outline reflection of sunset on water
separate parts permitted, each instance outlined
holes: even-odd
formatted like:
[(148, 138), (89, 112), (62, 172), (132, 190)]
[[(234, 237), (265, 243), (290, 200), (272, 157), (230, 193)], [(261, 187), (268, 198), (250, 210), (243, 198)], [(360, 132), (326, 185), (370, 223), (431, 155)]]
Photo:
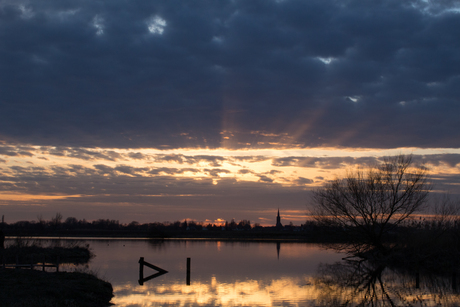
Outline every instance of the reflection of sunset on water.
[[(455, 292), (449, 291), (449, 286), (445, 289), (439, 289), (440, 293), (427, 293), (427, 289), (432, 289), (432, 280), (427, 282), (419, 289), (415, 289), (414, 281), (403, 275), (395, 275), (390, 272), (390, 276), (385, 275), (385, 288), (381, 289), (378, 283), (374, 288), (375, 294), (364, 294), (351, 287), (342, 287), (332, 283), (324, 282), (321, 276), (306, 276), (302, 278), (284, 277), (267, 281), (252, 280), (236, 281), (232, 283), (220, 282), (213, 276), (209, 282), (198, 282), (189, 286), (182, 284), (163, 284), (157, 285), (153, 283), (144, 287), (128, 284), (114, 287), (115, 296), (113, 303), (120, 307), (137, 306), (262, 306), (268, 307), (277, 306), (330, 306), (335, 302), (346, 302), (347, 306), (359, 306), (363, 300), (371, 299), (375, 304), (385, 304), (386, 295), (382, 290), (388, 291), (388, 297), (399, 306), (405, 302), (418, 302), (424, 306), (452, 306), (458, 306), (460, 298)], [(436, 282), (442, 283), (446, 282), (440, 279)], [(366, 299), (367, 295), (376, 295)], [(346, 283), (346, 278), (341, 282)]]
[[(219, 282), (217, 277), (213, 277), (208, 283), (199, 283), (188, 286), (179, 284), (168, 284), (156, 285), (153, 283), (145, 287), (125, 285), (113, 288), (117, 298), (112, 301), (118, 306), (125, 307), (134, 305), (143, 306), (162, 306), (166, 305), (185, 306), (279, 306), (280, 302), (291, 305), (302, 304), (309, 301), (313, 301), (317, 295), (316, 292), (308, 280), (304, 279), (284, 277), (280, 279), (263, 282), (256, 280), (236, 281), (232, 283)], [(144, 296), (139, 293), (146, 293), (147, 291), (148, 295)], [(117, 293), (123, 293), (118, 296)]]
[[(114, 292), (112, 303), (121, 307), (176, 306), (262, 306), (266, 307), (279, 306), (309, 306), (314, 307), (325, 306), (440, 306), (453, 307), (460, 305), (460, 296), (457, 283), (453, 283), (452, 272), (438, 273), (433, 274), (421, 269), (417, 283), (414, 272), (397, 269), (370, 261), (345, 260), (345, 255), (315, 244), (291, 243), (277, 243), (213, 241), (170, 241), (94, 239), (88, 241), (96, 257), (90, 261), (88, 269), (112, 284)], [(157, 273), (155, 269), (144, 267), (142, 276), (148, 279), (139, 285), (139, 255), (146, 255), (146, 261), (169, 271), (167, 273), (148, 280), (149, 275)], [(191, 283), (187, 285), (185, 260), (191, 257)], [(63, 270), (80, 270), (76, 266), (63, 266)], [(281, 256), (276, 256), (279, 247)]]
[[(283, 277), (279, 279), (263, 282), (255, 280), (237, 281), (233, 283), (219, 282), (215, 276), (207, 283), (200, 282), (189, 286), (178, 284), (165, 284), (157, 285), (153, 283), (144, 287), (127, 285), (114, 287), (115, 297), (112, 302), (120, 307), (137, 306), (261, 306), (269, 307), (274, 306), (330, 306), (334, 302), (347, 302), (347, 306), (358, 306), (363, 300), (365, 294), (357, 292), (353, 287), (342, 287), (332, 284), (325, 284), (314, 277), (297, 278)], [(427, 289), (432, 288), (432, 285), (426, 285), (420, 289), (414, 289), (413, 280), (408, 280), (398, 274), (385, 283), (385, 289), (388, 293), (390, 298), (398, 305), (407, 302), (418, 302), (424, 306), (439, 306), (440, 302), (444, 306), (458, 306), (460, 299), (459, 295), (447, 290), (440, 293), (426, 293)], [(378, 304), (385, 304), (386, 294), (376, 284), (375, 291), (375, 297), (371, 300)]]
[[(333, 251), (328, 251), (315, 244), (255, 242), (205, 241), (182, 241), (110, 240), (90, 242), (96, 256), (91, 263), (91, 269), (96, 271), (111, 283), (114, 289), (113, 303), (121, 307), (162, 306), (167, 305), (182, 306), (274, 306), (281, 301), (292, 302), (302, 302), (308, 300), (313, 290), (311, 279), (315, 273), (320, 262), (336, 262), (344, 256)], [(145, 257), (145, 261), (168, 271), (168, 273), (144, 282), (142, 286), (138, 284), (139, 274), (139, 256)], [(186, 258), (191, 258), (191, 278), (190, 287), (186, 283)], [(157, 271), (144, 266), (143, 275), (144, 279)], [(278, 247), (280, 254), (278, 258)]]

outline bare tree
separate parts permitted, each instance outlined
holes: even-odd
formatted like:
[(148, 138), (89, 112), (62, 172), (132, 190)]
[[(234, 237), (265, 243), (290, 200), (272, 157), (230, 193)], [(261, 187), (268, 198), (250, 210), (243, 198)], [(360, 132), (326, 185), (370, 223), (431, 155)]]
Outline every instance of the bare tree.
[(59, 213), (56, 213), (54, 217), (51, 218), (50, 224), (55, 228), (59, 227), (61, 224), (63, 218), (62, 214), (58, 212)]
[(447, 229), (451, 229), (459, 221), (460, 207), (460, 201), (457, 199), (452, 199), (449, 194), (443, 194), (435, 198), (433, 204), (433, 218), (432, 223), (434, 223), (437, 228), (442, 231), (446, 231)]
[(385, 235), (416, 211), (422, 208), (426, 201), (431, 187), (428, 181), (427, 169), (420, 166), (414, 166), (412, 162), (412, 156), (400, 155), (392, 157), (385, 158), (382, 164), (365, 170), (361, 169), (348, 172), (345, 178), (337, 178), (313, 192), (313, 199), (314, 207), (312, 212), (318, 221), (341, 230), (346, 235), (348, 240), (367, 244), (368, 248), (384, 250), (383, 241)]

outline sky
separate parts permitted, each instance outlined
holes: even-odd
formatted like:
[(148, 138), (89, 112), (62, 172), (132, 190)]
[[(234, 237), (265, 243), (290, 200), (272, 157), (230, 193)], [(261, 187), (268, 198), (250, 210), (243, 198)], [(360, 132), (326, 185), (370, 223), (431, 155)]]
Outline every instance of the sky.
[(310, 192), (347, 170), (377, 164), (387, 155), (412, 154), (414, 161), (428, 166), (435, 193), (460, 194), (460, 1), (392, 0), (223, 0), (219, 1), (139, 0), (0, 0), (0, 213), (7, 221), (49, 219), (57, 213), (87, 220), (114, 219), (124, 223), (135, 221), (142, 223), (192, 219), (201, 222), (214, 222), (246, 219), (264, 225), (274, 224), (279, 207), (283, 223), (299, 224), (305, 221), (311, 201)]

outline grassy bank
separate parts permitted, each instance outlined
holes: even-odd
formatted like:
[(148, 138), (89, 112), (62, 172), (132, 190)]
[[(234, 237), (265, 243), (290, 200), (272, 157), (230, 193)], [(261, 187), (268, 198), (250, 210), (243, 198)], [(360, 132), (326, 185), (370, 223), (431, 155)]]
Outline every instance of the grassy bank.
[(110, 301), (113, 296), (113, 290), (111, 284), (101, 280), (91, 274), (76, 272), (43, 272), (35, 270), (30, 270), (22, 269), (18, 270), (12, 269), (0, 269), (0, 306), (5, 307), (65, 307), (98, 307), (110, 305)]
[(5, 263), (15, 263), (17, 259), (21, 263), (33, 264), (45, 262), (56, 262), (59, 258), (59, 263), (69, 263), (80, 264), (87, 263), (92, 256), (91, 252), (87, 248), (81, 247), (74, 247), (70, 248), (60, 247), (43, 247), (31, 246), (18, 248), (16, 245), (3, 250), (0, 254), (0, 260)]
[(0, 250), (0, 260), (2, 263), (13, 264), (17, 262), (23, 264), (33, 264), (45, 262), (60, 263), (64, 263), (83, 264), (88, 262), (93, 256), (93, 255), (89, 249), (89, 245), (78, 241), (62, 243), (60, 240), (54, 241), (47, 241), (43, 242), (39, 240), (35, 240), (18, 237), (12, 243), (7, 245), (5, 249)]
[(39, 240), (17, 238), (4, 249), (0, 249), (0, 306), (5, 307), (27, 306), (32, 307), (47, 307), (62, 306), (67, 307), (90, 306), (108, 306), (113, 294), (112, 286), (107, 282), (101, 280), (92, 274), (77, 272), (55, 272), (54, 268), (48, 272), (43, 272), (38, 270), (2, 268), (4, 263), (8, 267), (16, 264), (59, 263), (85, 264), (93, 257), (88, 245), (77, 241), (62, 245), (61, 241), (40, 242)]

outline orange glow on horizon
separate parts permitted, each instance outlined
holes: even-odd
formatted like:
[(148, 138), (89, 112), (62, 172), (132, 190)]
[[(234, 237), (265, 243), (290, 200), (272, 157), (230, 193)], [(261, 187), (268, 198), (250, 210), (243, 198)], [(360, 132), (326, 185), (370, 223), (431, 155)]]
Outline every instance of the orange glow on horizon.
[[(195, 148), (165, 149), (68, 148), (28, 146), (26, 151), (23, 147), (17, 147), (17, 155), (0, 155), (2, 162), (0, 169), (4, 185), (9, 189), (0, 193), (0, 202), (2, 206), (11, 206), (20, 202), (46, 206), (52, 203), (56, 206), (60, 205), (58, 201), (67, 204), (78, 199), (79, 203), (89, 202), (98, 206), (108, 206), (112, 200), (106, 200), (116, 195), (124, 199), (115, 201), (117, 206), (143, 206), (143, 203), (130, 202), (129, 198), (155, 198), (152, 203), (172, 203), (171, 199), (180, 198), (201, 198), (205, 203), (209, 198), (213, 201), (220, 197), (241, 193), (251, 199), (251, 190), (284, 193), (291, 191), (300, 194), (306, 194), (305, 199), (285, 203), (277, 199), (282, 205), (282, 224), (288, 224), (292, 221), (296, 225), (303, 223), (308, 217), (306, 204), (308, 191), (321, 186), (329, 180), (342, 175), (348, 170), (356, 167), (356, 163), (394, 154), (406, 153), (428, 154), (460, 153), (460, 149), (428, 149), (406, 148), (389, 149), (317, 148), (303, 148), (293, 147), (265, 149), (199, 149)], [(460, 176), (460, 167), (442, 162), (428, 166), (433, 177)], [(250, 219), (264, 226), (274, 225), (274, 217), (264, 209), (259, 212), (252, 210)], [(203, 216), (202, 221), (222, 225), (221, 212), (215, 212), (216, 216)], [(113, 182), (123, 189), (124, 183), (132, 181), (131, 190), (112, 191)], [(144, 185), (152, 188), (137, 189), (137, 181)], [(443, 184), (449, 188), (458, 188), (453, 182)], [(262, 137), (278, 137), (258, 131)], [(41, 189), (41, 184), (50, 181), (49, 186), (45, 184), (45, 189)], [(55, 178), (66, 178), (53, 184)], [(240, 219), (247, 219), (243, 212)], [(176, 219), (184, 219), (184, 214)], [(270, 204), (272, 208), (277, 204)], [(10, 149), (15, 147), (9, 144)]]
[(9, 200), (14, 201), (22, 201), (20, 202), (26, 201), (47, 200), (53, 200), (66, 199), (72, 197), (81, 197), (81, 195), (42, 195), (28, 194), (14, 193), (4, 192), (0, 192), (0, 201), (5, 201)]

